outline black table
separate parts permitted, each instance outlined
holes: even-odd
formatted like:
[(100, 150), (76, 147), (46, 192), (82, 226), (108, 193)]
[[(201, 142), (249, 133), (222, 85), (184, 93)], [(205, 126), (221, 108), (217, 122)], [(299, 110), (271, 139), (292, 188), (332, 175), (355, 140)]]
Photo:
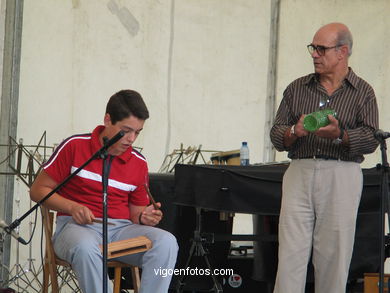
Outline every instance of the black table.
[[(281, 200), (281, 186), (283, 175), (289, 164), (269, 164), (271, 165), (243, 166), (211, 165), (176, 165), (174, 174), (150, 174), (150, 183), (152, 191), (157, 199), (166, 207), (162, 228), (169, 230), (179, 239), (179, 244), (189, 240), (192, 235), (188, 231), (194, 227), (194, 219), (191, 225), (189, 218), (189, 209), (199, 207), (205, 210), (256, 214), (259, 221), (255, 227), (255, 234), (277, 234), (277, 226)], [(362, 278), (365, 272), (378, 272), (380, 264), (379, 254), (380, 250), (380, 172), (374, 168), (369, 169), (363, 169), (364, 179), (364, 186), (358, 214), (354, 251), (350, 269), (349, 279)], [(263, 243), (259, 242), (255, 245), (254, 278), (260, 280), (272, 280), (275, 276), (277, 260), (277, 243)], [(217, 227), (220, 231), (229, 233), (229, 227)], [(210, 232), (210, 225), (206, 224), (207, 228)], [(196, 215), (192, 212), (191, 217)], [(188, 245), (183, 248), (188, 249)], [(265, 222), (268, 226), (264, 227)]]

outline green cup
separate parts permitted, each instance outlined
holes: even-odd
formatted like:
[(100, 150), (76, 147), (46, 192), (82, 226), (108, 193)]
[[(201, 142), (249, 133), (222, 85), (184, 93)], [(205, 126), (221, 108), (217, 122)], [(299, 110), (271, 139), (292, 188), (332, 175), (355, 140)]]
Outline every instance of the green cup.
[(327, 126), (329, 123), (328, 114), (332, 115), (336, 117), (336, 113), (334, 110), (330, 109), (325, 109), (323, 110), (317, 111), (309, 114), (305, 116), (303, 123), (304, 127), (304, 129), (310, 132), (313, 132), (317, 130), (321, 127)]

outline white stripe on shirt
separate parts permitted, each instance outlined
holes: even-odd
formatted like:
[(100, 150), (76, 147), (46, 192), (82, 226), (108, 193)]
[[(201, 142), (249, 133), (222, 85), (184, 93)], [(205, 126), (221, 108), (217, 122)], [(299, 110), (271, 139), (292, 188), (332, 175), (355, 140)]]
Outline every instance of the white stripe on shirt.
[[(128, 192), (133, 191), (137, 188), (136, 186), (117, 181), (118, 180), (109, 179), (108, 181), (108, 185), (115, 188)], [(85, 179), (89, 179), (98, 182), (102, 182), (102, 177), (100, 174), (85, 170), (82, 170), (76, 175)], [(71, 174), (77, 170), (77, 167), (72, 166), (71, 170)]]
[(63, 143), (59, 150), (56, 152), (55, 156), (51, 159), (50, 163), (45, 166), (44, 165), (44, 169), (47, 169), (56, 159), (59, 154), (66, 145), (71, 141), (75, 139), (91, 139), (91, 136), (86, 137), (84, 136), (77, 136), (70, 138), (70, 139)]
[(130, 152), (138, 158), (146, 162), (146, 159), (138, 154), (138, 153), (134, 151)]

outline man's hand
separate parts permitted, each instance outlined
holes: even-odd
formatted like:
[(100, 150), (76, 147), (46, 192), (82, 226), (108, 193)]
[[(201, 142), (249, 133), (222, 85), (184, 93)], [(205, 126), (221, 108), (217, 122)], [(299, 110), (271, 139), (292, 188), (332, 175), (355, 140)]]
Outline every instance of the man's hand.
[(92, 212), (88, 207), (75, 203), (73, 204), (70, 210), (70, 213), (73, 219), (76, 223), (81, 225), (92, 224), (92, 223), (95, 218)]
[(301, 115), (301, 116), (298, 122), (293, 126), (291, 127), (294, 127), (294, 134), (292, 134), (292, 129), (290, 128), (287, 129), (284, 135), (284, 143), (285, 147), (289, 147), (300, 137), (302, 137), (308, 135), (308, 131), (305, 130), (303, 126), (303, 120), (305, 116), (306, 115)]
[[(163, 215), (162, 211), (160, 209), (156, 209), (155, 209), (153, 205), (149, 205), (141, 212), (141, 216), (139, 218), (142, 224), (145, 225), (154, 226), (158, 224), (161, 220)], [(161, 207), (161, 203), (156, 203), (156, 204), (158, 207), (159, 208)]]
[(339, 137), (340, 136), (340, 132), (339, 123), (337, 119), (332, 115), (328, 115), (329, 122), (330, 122), (327, 126), (319, 128), (318, 130), (314, 132), (315, 135), (321, 137), (331, 139), (335, 139)]
[(295, 125), (295, 134), (297, 137), (301, 137), (306, 136), (310, 133), (308, 131), (304, 129), (303, 120), (306, 115), (301, 115), (300, 119), (298, 121)]

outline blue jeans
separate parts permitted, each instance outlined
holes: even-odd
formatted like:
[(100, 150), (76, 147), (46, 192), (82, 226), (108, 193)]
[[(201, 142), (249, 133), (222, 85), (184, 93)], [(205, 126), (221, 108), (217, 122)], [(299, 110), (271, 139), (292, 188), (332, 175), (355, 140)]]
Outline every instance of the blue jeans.
[[(178, 250), (176, 238), (170, 233), (164, 230), (153, 227), (135, 224), (128, 220), (114, 219), (108, 220), (116, 225), (108, 225), (108, 242), (111, 242), (136, 237), (142, 235), (148, 237), (152, 242), (152, 248), (145, 252), (120, 257), (115, 259), (142, 268), (142, 272), (140, 293), (167, 293), (172, 276), (157, 274), (162, 269), (174, 269)], [(84, 293), (98, 293), (103, 291), (102, 286), (103, 280), (102, 255), (98, 246), (102, 244), (102, 224), (96, 223), (89, 225), (80, 225), (75, 223), (71, 217), (67, 216), (59, 216), (57, 219), (56, 231), (53, 237), (54, 247), (57, 256), (69, 262), (78, 279), (80, 287)], [(112, 284), (108, 281), (109, 287), (108, 292), (112, 292)]]

